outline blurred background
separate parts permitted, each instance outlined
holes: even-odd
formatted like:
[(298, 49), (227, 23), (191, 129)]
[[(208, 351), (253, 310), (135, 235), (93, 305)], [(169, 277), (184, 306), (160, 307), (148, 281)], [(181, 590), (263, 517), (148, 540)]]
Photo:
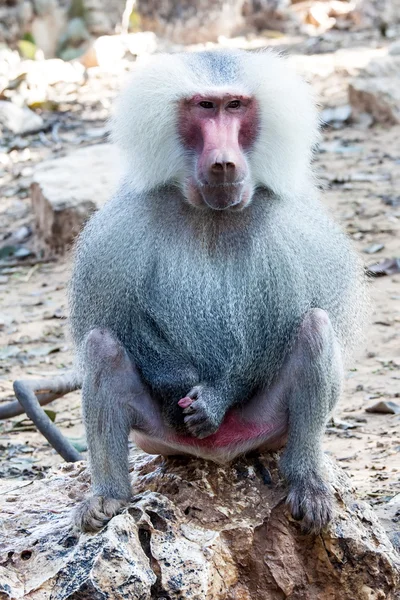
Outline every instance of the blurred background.
[[(355, 244), (368, 268), (373, 312), (366, 334), (366, 340), (346, 372), (346, 388), (338, 410), (328, 427), (325, 445), (352, 477), (359, 496), (367, 499), (383, 514), (400, 522), (400, 65), (400, 0), (147, 0), (0, 0), (0, 403), (13, 400), (12, 381), (22, 377), (46, 377), (61, 373), (72, 367), (72, 349), (67, 333), (67, 286), (71, 261), (71, 245), (86, 219), (111, 195), (118, 173), (118, 158), (108, 140), (107, 121), (114, 97), (137, 61), (157, 52), (226, 47), (253, 49), (270, 47), (286, 55), (290, 63), (310, 82), (319, 96), (324, 137), (315, 155), (315, 167), (323, 200)], [(0, 422), (0, 468), (1, 490), (11, 490), (22, 481), (42, 477), (60, 458), (24, 415)], [(78, 392), (49, 404), (47, 413), (82, 453), (85, 449)]]

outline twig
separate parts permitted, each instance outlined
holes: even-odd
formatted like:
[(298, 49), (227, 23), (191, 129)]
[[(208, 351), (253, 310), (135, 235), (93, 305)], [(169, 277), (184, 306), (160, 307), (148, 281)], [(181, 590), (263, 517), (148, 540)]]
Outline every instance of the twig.
[(26, 482), (17, 487), (10, 489), (12, 490), (7, 490), (3, 492), (0, 492), (0, 495), (4, 495), (7, 494), (7, 495), (22, 488), (26, 487), (33, 484), (33, 481), (28, 481), (30, 482)]
[(30, 280), (33, 273), (37, 271), (40, 265), (38, 263), (31, 267), (31, 268), (26, 276), (23, 280), (26, 284)]

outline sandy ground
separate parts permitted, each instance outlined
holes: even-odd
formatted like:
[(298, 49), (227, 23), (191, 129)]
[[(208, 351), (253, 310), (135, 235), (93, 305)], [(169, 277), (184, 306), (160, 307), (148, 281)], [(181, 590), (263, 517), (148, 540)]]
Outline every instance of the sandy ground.
[[(345, 389), (333, 422), (329, 425), (325, 441), (325, 449), (335, 457), (353, 479), (358, 495), (375, 503), (384, 502), (400, 492), (400, 415), (370, 414), (365, 409), (380, 400), (394, 401), (400, 406), (400, 274), (371, 279), (369, 286), (371, 298), (372, 314), (365, 332), (366, 340), (350, 363), (346, 375)], [(326, 131), (316, 159), (316, 169), (323, 189), (322, 199), (352, 239), (366, 266), (400, 254), (400, 126), (387, 129), (376, 126), (369, 129), (349, 126), (336, 130)], [(72, 365), (71, 345), (67, 336), (67, 285), (70, 269), (70, 257), (63, 257), (52, 263), (29, 266), (20, 265), (0, 270), (0, 403), (12, 399), (12, 381), (22, 377), (44, 377), (63, 372)], [(26, 418), (22, 416), (0, 422), (0, 476), (3, 493), (43, 474), (61, 460)], [(23, 151), (16, 151), (15, 166), (2, 181), (0, 206), (0, 238), (33, 222), (27, 188), (32, 155), (24, 160)], [(55, 412), (56, 422), (65, 435), (82, 446), (83, 430), (80, 413), (80, 398), (77, 392), (51, 403), (48, 408)], [(364, 252), (374, 244), (382, 244), (382, 249), (372, 255)], [(52, 152), (47, 147), (34, 161)], [(26, 245), (34, 243), (34, 235)]]

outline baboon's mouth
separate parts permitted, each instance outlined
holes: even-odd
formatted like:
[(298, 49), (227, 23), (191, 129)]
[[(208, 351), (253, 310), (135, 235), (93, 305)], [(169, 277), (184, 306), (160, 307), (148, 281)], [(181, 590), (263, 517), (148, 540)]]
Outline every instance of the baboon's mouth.
[(249, 186), (246, 186), (245, 182), (243, 181), (229, 183), (207, 184), (201, 184), (199, 191), (204, 203), (210, 208), (214, 210), (224, 210), (231, 209), (246, 203), (249, 195)]

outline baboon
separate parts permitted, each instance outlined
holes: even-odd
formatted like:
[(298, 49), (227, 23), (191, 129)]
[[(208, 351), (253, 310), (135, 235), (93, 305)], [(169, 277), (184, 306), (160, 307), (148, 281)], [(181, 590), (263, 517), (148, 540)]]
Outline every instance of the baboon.
[(138, 447), (155, 454), (193, 454), (222, 463), (250, 450), (285, 447), (279, 467), (288, 484), (288, 503), (294, 517), (301, 519), (306, 530), (318, 532), (332, 517), (332, 492), (324, 474), (322, 440), (326, 422), (340, 395), (344, 359), (357, 337), (363, 312), (363, 280), (358, 260), (347, 239), (321, 206), (310, 164), (319, 135), (318, 115), (310, 87), (287, 67), (285, 60), (270, 52), (212, 51), (158, 56), (136, 70), (117, 103), (111, 129), (124, 163), (124, 174), (117, 193), (88, 223), (78, 241), (70, 290), (71, 330), (76, 349), (78, 375), (82, 381), (83, 410), (91, 464), (93, 496), (80, 505), (76, 519), (82, 530), (96, 530), (121, 509), (131, 496), (128, 468), (128, 437), (131, 429)]

